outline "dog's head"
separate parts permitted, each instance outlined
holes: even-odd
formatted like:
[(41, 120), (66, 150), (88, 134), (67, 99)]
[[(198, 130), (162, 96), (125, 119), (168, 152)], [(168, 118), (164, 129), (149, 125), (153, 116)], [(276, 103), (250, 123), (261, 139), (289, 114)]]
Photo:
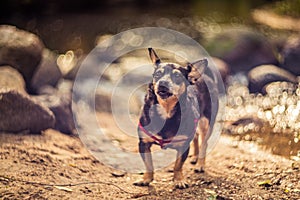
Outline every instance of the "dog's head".
[(175, 63), (163, 63), (156, 53), (152, 48), (149, 48), (149, 54), (153, 64), (154, 64), (154, 70), (152, 82), (154, 90), (155, 95), (159, 98), (163, 100), (170, 98), (174, 98), (179, 99), (181, 95), (185, 93), (188, 85), (193, 83), (199, 79), (207, 66), (208, 63), (206, 59), (199, 60), (193, 63), (188, 63), (185, 67)]

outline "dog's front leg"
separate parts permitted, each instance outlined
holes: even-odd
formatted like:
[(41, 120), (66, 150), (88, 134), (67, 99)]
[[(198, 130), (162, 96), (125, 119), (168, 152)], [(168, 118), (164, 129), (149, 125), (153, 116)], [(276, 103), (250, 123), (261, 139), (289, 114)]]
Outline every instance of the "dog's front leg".
[(200, 134), (201, 136), (201, 148), (199, 153), (198, 158), (195, 169), (193, 170), (197, 173), (202, 173), (204, 172), (205, 164), (205, 160), (207, 147), (208, 143), (207, 143), (208, 138), (209, 138), (207, 134), (209, 134), (209, 122), (207, 118), (206, 117), (202, 117), (204, 118), (201, 118), (199, 124), (201, 132)]
[(181, 149), (178, 149), (177, 152), (177, 158), (175, 162), (174, 171), (174, 177), (173, 179), (175, 184), (175, 188), (182, 189), (184, 189), (188, 187), (188, 184), (185, 182), (184, 177), (182, 172), (182, 168), (184, 163), (188, 156), (189, 152), (189, 146), (185, 151)]
[(150, 143), (146, 143), (142, 141), (140, 141), (139, 144), (139, 151), (142, 158), (144, 162), (146, 169), (146, 171), (143, 176), (143, 179), (139, 180), (134, 183), (134, 185), (139, 186), (148, 186), (153, 180), (154, 173), (153, 170), (153, 164), (152, 160), (151, 149), (150, 149), (152, 144)]
[(194, 151), (190, 162), (192, 164), (196, 164), (198, 160), (199, 154), (199, 132), (198, 128), (197, 128), (193, 141), (193, 147)]

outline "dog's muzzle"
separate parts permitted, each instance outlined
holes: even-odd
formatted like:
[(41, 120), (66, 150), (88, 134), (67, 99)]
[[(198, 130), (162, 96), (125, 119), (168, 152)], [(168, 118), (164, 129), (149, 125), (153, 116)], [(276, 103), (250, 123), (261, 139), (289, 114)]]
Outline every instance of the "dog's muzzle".
[(160, 82), (157, 90), (157, 94), (163, 99), (166, 99), (174, 94), (171, 92), (170, 92), (168, 85), (168, 83), (164, 81), (163, 81), (161, 82)]

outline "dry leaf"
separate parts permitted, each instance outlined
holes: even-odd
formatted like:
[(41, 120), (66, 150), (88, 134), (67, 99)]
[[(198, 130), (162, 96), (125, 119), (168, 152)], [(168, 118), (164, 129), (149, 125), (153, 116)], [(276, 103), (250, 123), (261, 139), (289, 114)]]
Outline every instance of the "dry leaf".
[(268, 187), (272, 185), (271, 180), (266, 180), (264, 181), (258, 182), (256, 183), (260, 186), (263, 186)]
[(60, 190), (67, 191), (68, 192), (72, 192), (72, 189), (66, 187), (58, 186), (53, 186), (56, 188)]

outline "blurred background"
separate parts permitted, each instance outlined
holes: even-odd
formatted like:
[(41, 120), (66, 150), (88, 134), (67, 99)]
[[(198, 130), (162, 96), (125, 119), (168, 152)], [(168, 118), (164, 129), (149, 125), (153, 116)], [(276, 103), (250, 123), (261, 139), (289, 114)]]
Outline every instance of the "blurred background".
[(147, 26), (160, 26), (174, 29), (187, 34), (201, 42), (204, 34), (220, 32), (223, 26), (248, 26), (263, 29), (253, 18), (253, 10), (262, 8), (271, 9), (277, 12), (287, 13), (293, 15), (299, 14), (299, 6), (287, 6), (285, 2), (270, 0), (247, 0), (243, 1), (235, 0), (147, 0), (71, 0), (62, 1), (52, 0), (47, 1), (39, 0), (2, 0), (0, 4), (1, 9), (0, 16), (0, 24), (10, 24), (29, 31), (35, 33), (40, 36), (47, 47), (60, 52), (64, 52), (70, 49), (74, 50), (79, 49), (86, 53), (94, 47), (97, 36), (104, 34), (115, 34), (131, 28)]
[[(11, 199), (59, 199), (74, 197), (78, 199), (135, 198), (150, 194), (147, 198), (176, 199), (283, 199), (299, 199), (300, 181), (300, 0), (0, 0), (0, 186), (0, 198)], [(226, 97), (226, 102), (215, 127), (222, 128), (219, 144), (209, 161), (208, 173), (194, 177), (192, 167), (188, 172), (188, 182), (195, 182), (190, 189), (181, 192), (171, 189), (171, 176), (163, 170), (151, 189), (131, 188), (131, 184), (137, 177), (121, 172), (112, 172), (104, 163), (116, 169), (123, 165), (130, 168), (139, 166), (136, 159), (127, 159), (127, 152), (138, 153), (136, 128), (146, 88), (138, 84), (151, 79), (153, 67), (143, 68), (138, 67), (150, 65), (147, 49), (139, 49), (123, 55), (111, 63), (110, 51), (96, 51), (96, 55), (87, 61), (88, 70), (82, 70), (82, 62), (98, 44), (114, 35), (127, 30), (127, 34), (116, 42), (118, 49), (136, 45), (140, 38), (129, 29), (143, 27), (165, 27), (185, 34), (201, 44), (210, 55), (209, 64), (217, 67), (222, 77), (226, 95), (221, 95), (220, 102)], [(170, 35), (162, 33), (158, 41), (168, 41), (172, 50), (172, 44), (194, 54), (195, 50), (180, 40), (176, 41)], [(163, 61), (179, 62), (182, 54), (155, 49)], [(168, 162), (176, 157), (171, 154), (167, 157), (160, 150), (153, 163), (165, 165), (161, 160)], [(122, 130), (119, 122), (135, 130), (131, 132)], [(98, 71), (109, 64), (99, 82)], [(99, 138), (99, 130), (112, 141)], [(118, 114), (113, 112), (112, 105), (117, 108)], [(118, 147), (122, 152), (117, 153), (113, 147)], [(124, 121), (129, 116), (131, 124)], [(78, 139), (79, 133), (86, 141)], [(82, 185), (86, 180), (95, 181)], [(269, 152), (281, 156), (269, 156)], [(108, 184), (96, 184), (100, 180)], [(60, 183), (67, 187), (55, 187)], [(91, 158), (90, 153), (100, 159)]]
[[(29, 32), (36, 34), (41, 40), (46, 48), (55, 53), (53, 64), (60, 69), (58, 78), (49, 85), (57, 88), (57, 83), (61, 78), (73, 81), (81, 61), (98, 43), (107, 37), (133, 28), (153, 26), (169, 28), (184, 33), (199, 42), (215, 60), (226, 86), (228, 101), (226, 116), (222, 119), (226, 122), (224, 132), (233, 135), (237, 135), (238, 140), (254, 140), (267, 145), (274, 152), (288, 157), (300, 155), (300, 120), (300, 91), (299, 86), (300, 64), (300, 0), (189, 0), (66, 0), (62, 1), (54, 0), (1, 0), (0, 5), (0, 24), (12, 25)], [(112, 82), (128, 70), (129, 61), (120, 60), (112, 73), (107, 75), (107, 80)], [(101, 90), (95, 105), (102, 109), (108, 106), (103, 102), (105, 98), (109, 104), (110, 100)], [(42, 94), (41, 83), (48, 85), (42, 77), (36, 87), (30, 86), (28, 91), (33, 94)], [(145, 63), (145, 58), (144, 54), (132, 54), (134, 63)], [(45, 73), (51, 77), (51, 68)]]

